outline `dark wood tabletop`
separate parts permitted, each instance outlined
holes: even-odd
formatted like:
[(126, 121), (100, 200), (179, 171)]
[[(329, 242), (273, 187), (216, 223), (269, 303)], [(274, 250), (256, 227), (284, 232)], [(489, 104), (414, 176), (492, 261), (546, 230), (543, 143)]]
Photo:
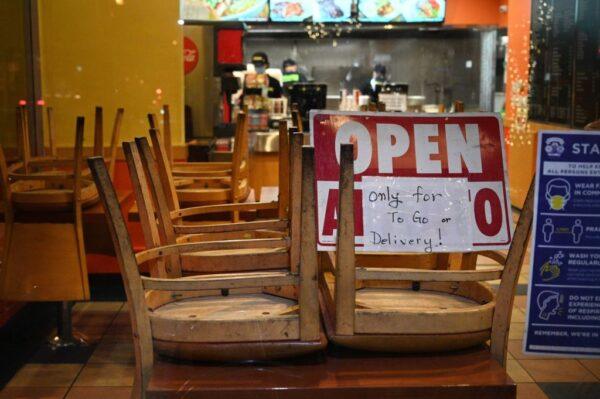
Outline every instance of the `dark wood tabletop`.
[(491, 357), (487, 347), (447, 354), (417, 355), (389, 355), (362, 353), (338, 348), (330, 348), (327, 353), (290, 361), (275, 361), (271, 363), (218, 365), (185, 363), (181, 365), (161, 358), (156, 362), (147, 393), (147, 398), (192, 398), (231, 399), (262, 398), (293, 399), (299, 398), (316, 399), (423, 398), (465, 399), (516, 398), (516, 387), (503, 368)]
[[(82, 210), (82, 221), (85, 239), (86, 253), (91, 254), (99, 254), (111, 256), (115, 255), (112, 241), (104, 213), (104, 208), (102, 203), (99, 201), (93, 205)], [(19, 212), (16, 216), (16, 221), (28, 223), (72, 223), (73, 219), (73, 212), (39, 212)], [(117, 190), (117, 196), (123, 212), (126, 215), (135, 202), (132, 190)], [(0, 223), (4, 222), (3, 204), (0, 202)]]

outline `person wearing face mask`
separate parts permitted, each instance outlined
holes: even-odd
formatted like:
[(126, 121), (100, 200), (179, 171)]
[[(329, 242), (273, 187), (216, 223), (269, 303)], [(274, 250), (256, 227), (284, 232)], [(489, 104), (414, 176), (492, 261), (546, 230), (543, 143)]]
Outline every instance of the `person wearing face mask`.
[[(281, 98), (282, 94), (282, 89), (278, 80), (266, 74), (266, 71), (269, 67), (269, 61), (266, 53), (262, 52), (255, 52), (250, 60), (254, 67), (257, 76), (262, 76), (266, 75), (265, 88), (266, 92), (266, 97), (271, 98)], [(249, 84), (247, 75), (244, 87), (244, 95), (249, 94), (260, 94), (255, 92), (254, 88), (249, 87), (256, 84)], [(250, 93), (251, 89), (253, 93)], [(264, 95), (265, 93), (260, 93)]]
[(373, 70), (372, 78), (361, 88), (361, 93), (364, 95), (369, 95), (372, 102), (378, 102), (378, 94), (380, 90), (380, 86), (385, 85), (383, 84), (388, 83), (387, 70), (385, 66), (381, 64), (376, 64)]
[(287, 93), (291, 88), (294, 84), (307, 82), (306, 77), (298, 70), (298, 66), (296, 62), (292, 59), (286, 59), (282, 65), (283, 79), (283, 83), (284, 89)]

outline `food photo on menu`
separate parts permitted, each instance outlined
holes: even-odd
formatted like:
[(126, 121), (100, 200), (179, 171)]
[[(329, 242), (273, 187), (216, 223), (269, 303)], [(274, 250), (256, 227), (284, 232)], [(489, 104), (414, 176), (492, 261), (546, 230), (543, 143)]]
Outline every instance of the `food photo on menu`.
[(358, 5), (358, 10), (359, 14), (358, 18), (360, 22), (382, 23), (396, 22), (413, 23), (440, 22), (444, 21), (446, 0), (359, 0)]
[(268, 0), (183, 0), (181, 13), (183, 20), (208, 21), (267, 21), (269, 11)]
[(305, 20), (312, 16), (312, 0), (306, 0), (293, 1), (285, 0), (270, 0), (270, 19), (275, 22), (300, 22)]
[(352, 0), (299, 0), (295, 1), (285, 0), (271, 0), (270, 5), (271, 9), (270, 14), (270, 19), (275, 22), (301, 22), (311, 18), (313, 22), (340, 22), (349, 20), (351, 16), (352, 4)]

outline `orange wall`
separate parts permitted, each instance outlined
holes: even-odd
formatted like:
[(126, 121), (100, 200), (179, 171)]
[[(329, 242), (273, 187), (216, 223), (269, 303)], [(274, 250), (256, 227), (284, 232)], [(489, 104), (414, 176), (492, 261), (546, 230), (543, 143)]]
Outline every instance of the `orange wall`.
[(531, 7), (531, 0), (509, 0), (508, 25), (508, 32), (509, 40), (507, 56), (507, 110), (506, 115), (507, 119), (512, 120), (516, 116), (515, 111), (515, 107), (511, 106), (511, 98), (515, 95), (527, 95), (528, 91), (529, 67), (530, 33)]
[(447, 0), (446, 10), (445, 25), (489, 25), (506, 26), (506, 17), (500, 14), (499, 10), (500, 4), (506, 4), (508, 0)]
[(507, 54), (506, 103), (505, 125), (507, 132), (508, 165), (511, 190), (511, 198), (513, 205), (519, 207), (523, 204), (530, 182), (535, 170), (535, 152), (536, 136), (538, 128), (537, 124), (530, 124), (528, 120), (529, 64), (531, 5), (531, 0), (509, 0), (508, 31), (509, 40)]

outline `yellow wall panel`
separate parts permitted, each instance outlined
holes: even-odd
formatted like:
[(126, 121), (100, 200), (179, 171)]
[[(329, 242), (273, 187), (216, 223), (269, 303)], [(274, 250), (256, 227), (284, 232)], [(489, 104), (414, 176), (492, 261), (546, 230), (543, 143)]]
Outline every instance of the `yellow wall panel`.
[(24, 32), (25, 10), (23, 1), (0, 1), (0, 129), (0, 145), (7, 147), (14, 147), (16, 142), (16, 110), (19, 100), (27, 100), (27, 84), (26, 79), (27, 75), (25, 39)]
[(125, 108), (122, 133), (122, 140), (146, 134), (148, 127), (145, 115), (150, 112), (159, 112), (163, 104), (170, 104), (173, 140), (175, 144), (183, 143), (183, 99), (182, 28), (178, 23), (178, 0), (39, 0), (39, 9), (42, 92), (46, 104), (54, 108), (58, 146), (72, 146), (74, 142), (75, 119), (79, 114), (86, 117), (86, 145), (92, 145), (94, 106), (99, 105), (104, 106), (104, 144), (109, 145), (111, 126), (117, 107)]

